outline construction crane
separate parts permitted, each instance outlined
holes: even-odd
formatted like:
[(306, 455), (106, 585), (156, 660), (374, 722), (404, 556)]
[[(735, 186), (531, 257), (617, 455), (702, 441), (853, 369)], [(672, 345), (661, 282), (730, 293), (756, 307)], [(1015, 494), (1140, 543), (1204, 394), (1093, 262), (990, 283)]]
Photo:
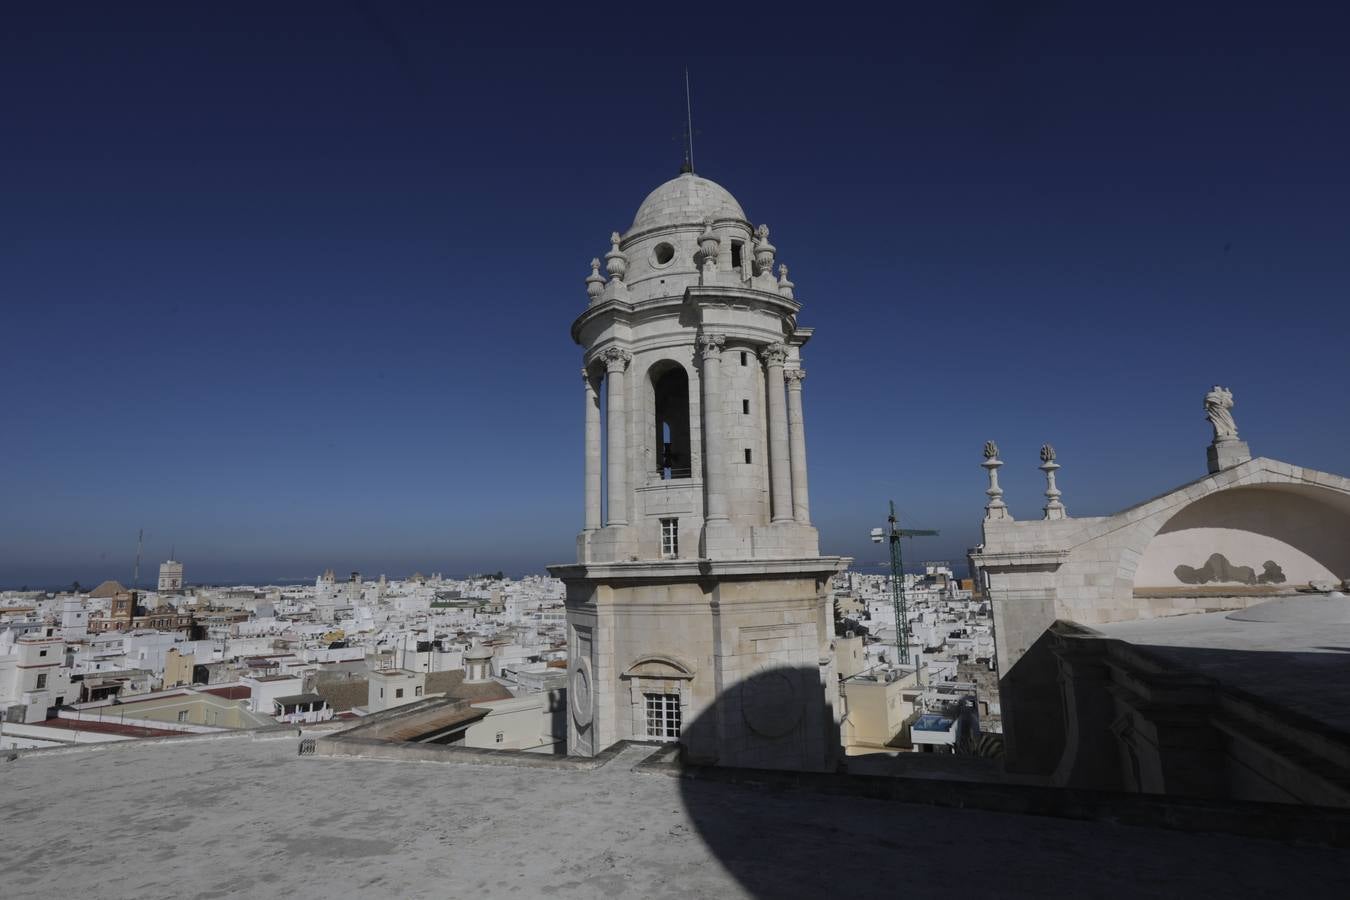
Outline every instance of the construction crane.
[(889, 505), (888, 529), (872, 528), (871, 535), (872, 543), (880, 543), (884, 540), (889, 540), (892, 596), (896, 625), (896, 646), (898, 665), (909, 665), (907, 608), (904, 585), (901, 540), (906, 537), (936, 536), (940, 533), (935, 530), (907, 529), (899, 528), (893, 499)]

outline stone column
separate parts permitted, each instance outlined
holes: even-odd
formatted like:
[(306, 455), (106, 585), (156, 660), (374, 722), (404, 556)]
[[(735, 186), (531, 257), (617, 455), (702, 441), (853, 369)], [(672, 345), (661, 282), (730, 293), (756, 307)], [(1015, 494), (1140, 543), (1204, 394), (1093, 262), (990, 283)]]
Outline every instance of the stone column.
[(601, 508), (602, 491), (601, 482), (602, 449), (601, 442), (601, 421), (598, 394), (595, 383), (589, 371), (583, 367), (582, 372), (585, 395), (585, 441), (584, 448), (585, 470), (585, 512), (584, 531), (597, 531), (602, 525)]
[(720, 334), (706, 334), (699, 337), (702, 365), (701, 375), (702, 395), (701, 399), (702, 427), (705, 442), (704, 465), (704, 481), (706, 496), (706, 521), (727, 521), (729, 517), (726, 489), (726, 458), (721, 379), (721, 353), (726, 339)]
[(807, 373), (799, 368), (784, 371), (787, 387), (788, 421), (790, 444), (792, 495), (794, 518), (800, 525), (810, 525), (804, 421), (802, 402), (802, 385)]
[(762, 354), (766, 364), (767, 372), (771, 495), (773, 523), (784, 523), (793, 521), (792, 506), (792, 492), (784, 372), (787, 349), (781, 342), (766, 346)]
[(607, 393), (607, 473), (608, 513), (605, 526), (627, 526), (627, 509), (628, 489), (626, 473), (627, 445), (626, 416), (626, 386), (625, 371), (632, 358), (631, 353), (616, 347), (609, 347), (599, 357), (605, 362), (608, 380)]

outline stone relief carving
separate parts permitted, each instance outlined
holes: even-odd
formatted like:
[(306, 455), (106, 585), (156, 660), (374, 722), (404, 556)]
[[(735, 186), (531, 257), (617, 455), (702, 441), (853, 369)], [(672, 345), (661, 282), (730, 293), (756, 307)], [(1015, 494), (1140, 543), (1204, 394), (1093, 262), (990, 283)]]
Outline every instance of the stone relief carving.
[(792, 669), (764, 669), (742, 682), (740, 688), (742, 715), (749, 728), (764, 737), (775, 738), (783, 736), (795, 728), (803, 716), (803, 707)]
[(627, 367), (632, 358), (632, 353), (617, 347), (608, 347), (597, 356), (607, 365), (610, 370), (621, 370)]
[(698, 337), (698, 347), (703, 358), (715, 357), (719, 355), (723, 349), (725, 344), (725, 336), (721, 334), (703, 334)]
[(763, 348), (761, 355), (767, 365), (772, 366), (777, 365), (781, 365), (786, 361), (787, 355), (787, 347), (781, 343), (774, 343), (768, 345)]

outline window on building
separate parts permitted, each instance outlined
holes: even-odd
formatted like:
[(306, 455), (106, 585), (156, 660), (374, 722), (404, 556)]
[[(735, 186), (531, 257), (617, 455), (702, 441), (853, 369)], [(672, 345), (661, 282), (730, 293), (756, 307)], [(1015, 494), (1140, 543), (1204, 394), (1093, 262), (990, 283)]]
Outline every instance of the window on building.
[(189, 711), (185, 710), (177, 712), (177, 721), (181, 723), (188, 721)]
[(743, 367), (748, 365), (748, 355), (746, 351), (740, 351), (740, 363)]
[(680, 734), (681, 720), (680, 699), (678, 694), (659, 694), (645, 693), (647, 735), (648, 739), (665, 740), (676, 740)]
[(45, 689), (47, 681), (47, 676), (44, 672), (37, 675), (36, 685), (36, 689), (39, 690)]
[(49, 654), (48, 653), (47, 649), (42, 649), (39, 653), (40, 658), (41, 657), (45, 657)]
[(732, 240), (731, 245), (731, 264), (733, 269), (741, 267), (742, 263), (742, 255), (743, 241)]
[(750, 401), (747, 399), (743, 399), (742, 404), (743, 414), (750, 414)]
[(397, 688), (395, 692), (395, 699), (402, 698), (404, 695), (404, 688)]
[(415, 686), (415, 696), (419, 697), (423, 695), (423, 686)]
[(752, 460), (752, 452), (750, 448), (746, 448), (744, 451), (744, 462), (747, 464), (751, 464)]
[(663, 558), (676, 558), (678, 554), (678, 518), (662, 518), (660, 522), (661, 528), (661, 552)]
[(379, 688), (379, 696), (380, 698), (384, 698), (385, 694), (383, 688)]
[(504, 742), (504, 733), (499, 731), (495, 735), (495, 743), (499, 744)]

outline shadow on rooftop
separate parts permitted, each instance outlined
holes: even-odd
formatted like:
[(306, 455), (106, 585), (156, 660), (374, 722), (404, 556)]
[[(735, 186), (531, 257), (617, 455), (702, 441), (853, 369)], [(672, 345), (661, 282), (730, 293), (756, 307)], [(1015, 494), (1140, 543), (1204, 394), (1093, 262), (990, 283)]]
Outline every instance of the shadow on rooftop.
[[(818, 771), (709, 765), (708, 748), (721, 748), (722, 755), (784, 759), (793, 753), (808, 757), (818, 737), (837, 741), (837, 726), (815, 669), (763, 672), (729, 691), (682, 730), (682, 746), (651, 757), (639, 769), (661, 769), (680, 778), (681, 800), (699, 838), (751, 896), (769, 898), (807, 896), (890, 897), (935, 877), (965, 893), (1012, 896), (1068, 894), (1106, 896), (1178, 896), (1229, 890), (1245, 897), (1281, 886), (1280, 869), (1307, 861), (1300, 854), (1316, 852), (1315, 864), (1296, 878), (1308, 887), (1350, 883), (1346, 872), (1330, 864), (1338, 852), (1235, 837), (1318, 840), (1309, 808), (1255, 802), (1242, 804), (1058, 788), (996, 779), (963, 779), (958, 756), (949, 779), (925, 764), (922, 778), (904, 774), (905, 758), (897, 759), (896, 775), (863, 775), (840, 772), (840, 755)], [(784, 707), (801, 699), (782, 689), (784, 676), (799, 686), (814, 685), (813, 702), (798, 714)], [(1340, 816), (1326, 843), (1350, 840), (1350, 816)], [(761, 708), (747, 716), (746, 697), (753, 697)], [(811, 734), (811, 722), (824, 731)]]

